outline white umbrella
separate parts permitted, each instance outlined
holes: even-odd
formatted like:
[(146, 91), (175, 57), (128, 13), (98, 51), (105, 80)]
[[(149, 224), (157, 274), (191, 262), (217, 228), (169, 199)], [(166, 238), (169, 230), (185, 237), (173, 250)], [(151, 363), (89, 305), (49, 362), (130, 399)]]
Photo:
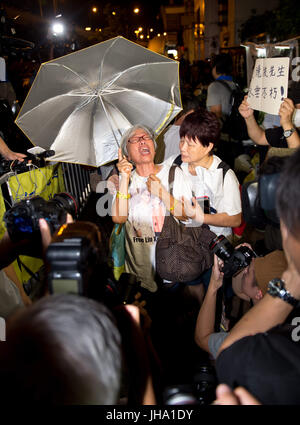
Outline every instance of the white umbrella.
[(132, 125), (143, 124), (149, 127), (158, 135), (182, 109), (179, 85), (179, 63), (149, 50), (122, 37), (117, 37), (42, 64), (33, 84), (16, 120), (17, 124), (33, 144), (57, 152), (50, 160), (100, 166), (117, 158), (118, 145), (122, 134)]

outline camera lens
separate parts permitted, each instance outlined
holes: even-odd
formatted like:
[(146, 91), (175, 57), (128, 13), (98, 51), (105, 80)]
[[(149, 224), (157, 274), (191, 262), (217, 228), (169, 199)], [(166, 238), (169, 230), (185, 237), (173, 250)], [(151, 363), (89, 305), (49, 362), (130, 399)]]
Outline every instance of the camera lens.
[(212, 241), (209, 246), (211, 251), (224, 261), (225, 261), (230, 258), (234, 251), (234, 248), (224, 235), (220, 235), (215, 238)]
[(69, 193), (60, 193), (53, 196), (52, 202), (55, 202), (57, 206), (63, 209), (72, 215), (74, 218), (77, 214), (78, 209), (76, 201)]

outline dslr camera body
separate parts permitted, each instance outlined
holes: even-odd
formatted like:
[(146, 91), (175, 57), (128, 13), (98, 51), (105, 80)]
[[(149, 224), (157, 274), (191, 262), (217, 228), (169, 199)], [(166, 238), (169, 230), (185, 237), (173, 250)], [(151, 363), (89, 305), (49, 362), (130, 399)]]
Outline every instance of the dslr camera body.
[(67, 193), (60, 193), (55, 195), (50, 201), (46, 201), (42, 197), (38, 196), (20, 201), (5, 213), (4, 220), (10, 237), (13, 242), (17, 242), (25, 239), (36, 240), (40, 240), (39, 218), (44, 218), (47, 222), (50, 228), (51, 234), (53, 234), (66, 220), (67, 213), (69, 213), (74, 217), (77, 213), (77, 204), (73, 197)]
[(61, 293), (71, 293), (80, 295), (104, 302), (107, 306), (112, 307), (133, 302), (134, 296), (140, 287), (140, 283), (135, 276), (127, 273), (122, 273), (120, 279), (117, 283), (112, 276), (111, 268), (108, 265), (107, 258), (99, 230), (97, 225), (90, 222), (78, 221), (76, 222), (62, 225), (54, 235), (46, 253), (46, 258), (48, 286), (50, 294)]
[(249, 266), (253, 258), (257, 257), (257, 254), (247, 246), (241, 246), (236, 249), (233, 246), (224, 235), (218, 235), (210, 244), (210, 248), (218, 257), (224, 261), (224, 265), (222, 270), (225, 278), (229, 278), (234, 276), (238, 274), (241, 270)]
[(97, 296), (91, 293), (94, 291), (90, 284), (94, 279), (98, 279), (101, 275), (100, 263), (103, 256), (101, 239), (98, 227), (91, 222), (79, 222), (62, 225), (56, 234), (54, 235), (46, 253), (46, 260), (48, 267), (48, 286), (50, 294), (59, 293), (74, 293), (95, 298)]

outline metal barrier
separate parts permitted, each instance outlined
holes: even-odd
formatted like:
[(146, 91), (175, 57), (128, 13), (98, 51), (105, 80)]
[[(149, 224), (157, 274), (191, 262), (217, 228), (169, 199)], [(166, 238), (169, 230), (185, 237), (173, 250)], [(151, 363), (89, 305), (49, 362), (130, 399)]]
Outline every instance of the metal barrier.
[[(78, 206), (78, 215), (82, 211), (87, 202), (91, 192), (90, 177), (90, 172), (80, 164), (64, 163), (57, 163), (57, 166), (61, 165), (65, 189), (66, 192), (73, 196)], [(31, 192), (30, 186), (31, 182), (27, 179), (21, 192), (22, 196), (15, 200), (12, 195), (11, 189), (8, 183), (10, 177), (19, 175), (21, 179), (23, 173), (20, 173), (16, 172), (10, 172), (0, 176), (0, 189), (1, 187), (0, 197), (2, 194), (5, 205), (5, 210), (9, 209), (9, 208), (21, 199), (29, 198), (40, 194), (39, 190), (35, 193)], [(42, 171), (43, 167), (39, 170)], [(53, 196), (56, 192), (53, 192)], [(19, 187), (21, 187), (20, 183)]]
[(90, 172), (81, 165), (77, 164), (66, 163), (62, 163), (63, 174), (66, 192), (70, 193), (75, 199), (77, 203), (79, 212), (81, 212), (85, 205), (91, 192), (90, 179)]

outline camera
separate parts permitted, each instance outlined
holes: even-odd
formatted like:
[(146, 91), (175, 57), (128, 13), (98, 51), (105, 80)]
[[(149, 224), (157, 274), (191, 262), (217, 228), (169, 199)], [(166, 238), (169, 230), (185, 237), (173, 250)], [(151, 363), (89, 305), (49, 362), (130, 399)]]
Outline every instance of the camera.
[(99, 270), (99, 266), (102, 256), (101, 249), (102, 245), (99, 230), (95, 224), (87, 222), (77, 222), (61, 226), (58, 232), (54, 235), (46, 253), (46, 261), (49, 268), (48, 277), (48, 286), (50, 294), (59, 293), (73, 293), (87, 296), (91, 296), (91, 289), (89, 284), (92, 279), (92, 275), (100, 273), (97, 277), (101, 276), (101, 270)]
[(50, 227), (51, 235), (66, 221), (66, 214), (69, 213), (74, 217), (77, 213), (77, 204), (73, 197), (67, 193), (60, 193), (54, 195), (52, 199), (48, 201), (44, 200), (42, 197), (38, 196), (20, 201), (5, 213), (4, 220), (10, 237), (13, 242), (17, 242), (25, 239), (40, 240), (39, 218), (44, 218)]
[(259, 180), (257, 181), (245, 183), (242, 187), (242, 203), (244, 220), (249, 224), (262, 229), (269, 223), (275, 225), (279, 226), (280, 221), (276, 209), (276, 192), (280, 177), (280, 173), (276, 173), (274, 174), (265, 175), (260, 176)]
[(224, 265), (221, 271), (224, 273), (224, 277), (227, 278), (232, 277), (239, 273), (242, 269), (250, 265), (252, 258), (257, 257), (257, 254), (247, 246), (241, 246), (235, 250), (233, 246), (224, 235), (220, 235), (214, 238), (210, 244), (210, 248), (218, 257), (224, 261)]
[(0, 159), (0, 176), (9, 172), (13, 172), (24, 173), (29, 171), (31, 169), (28, 167), (33, 166), (40, 168), (47, 166), (45, 159), (54, 155), (56, 151), (50, 150), (45, 151), (34, 155), (28, 152), (27, 151), (26, 156), (23, 161), (14, 160), (10, 160)]
[(259, 229), (265, 229), (267, 224), (279, 229), (280, 221), (276, 209), (276, 193), (281, 174), (281, 173), (289, 156), (271, 156), (260, 166), (258, 178), (252, 182), (243, 183), (241, 194), (243, 215), (245, 222)]
[(81, 221), (62, 225), (54, 235), (46, 253), (46, 261), (48, 272), (48, 286), (50, 294), (61, 293), (72, 293), (88, 297), (103, 302), (109, 307), (113, 307), (117, 305), (131, 303), (140, 285), (135, 276), (127, 273), (122, 274), (120, 279), (117, 283), (111, 275), (111, 270), (108, 265), (104, 247), (98, 227), (94, 223)]
[(215, 370), (212, 366), (208, 365), (202, 365), (199, 369), (198, 373), (193, 377), (193, 384), (181, 384), (174, 386), (169, 386), (164, 390), (163, 395), (164, 404), (169, 405), (182, 405), (187, 404), (204, 405), (208, 405), (212, 403), (215, 399), (215, 391), (217, 384), (217, 379), (216, 375)]

